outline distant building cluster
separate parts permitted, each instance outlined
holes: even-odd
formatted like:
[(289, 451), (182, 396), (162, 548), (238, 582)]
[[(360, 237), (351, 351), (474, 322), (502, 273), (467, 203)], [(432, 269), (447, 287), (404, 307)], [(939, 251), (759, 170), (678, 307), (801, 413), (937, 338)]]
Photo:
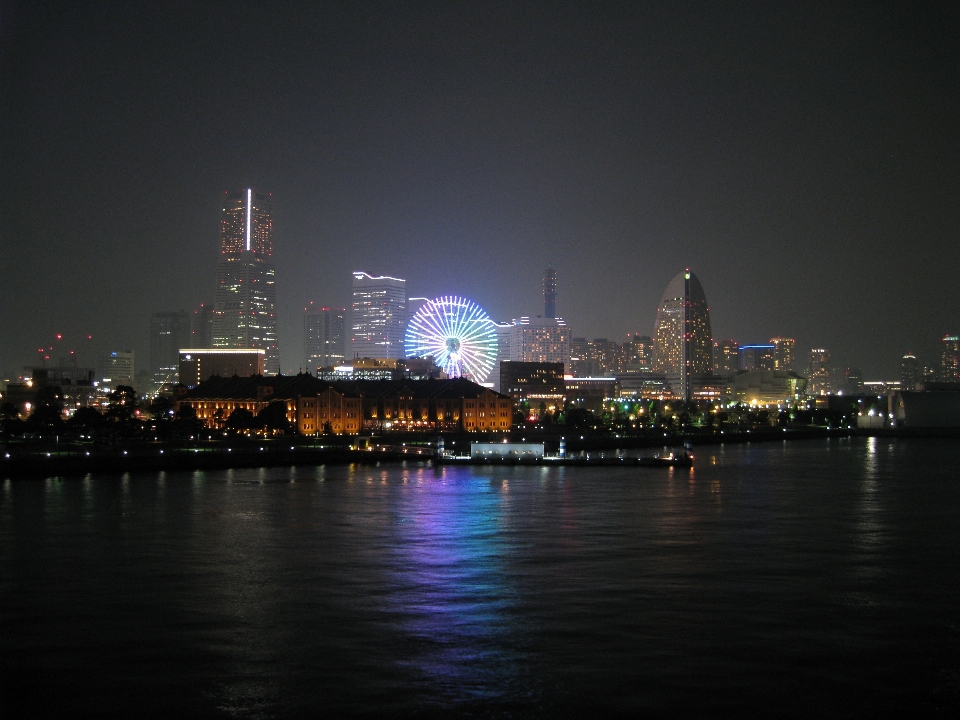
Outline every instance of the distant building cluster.
[[(409, 390), (419, 382), (464, 380), (528, 406), (532, 403), (553, 412), (562, 408), (599, 409), (611, 398), (780, 406), (806, 399), (960, 389), (960, 336), (944, 336), (937, 362), (924, 364), (911, 352), (902, 357), (898, 381), (866, 383), (859, 368), (838, 366), (827, 348), (815, 347), (803, 358), (794, 339), (777, 335), (763, 343), (714, 338), (707, 295), (698, 277), (688, 268), (668, 281), (653, 319), (652, 333), (628, 333), (624, 339), (575, 337), (558, 310), (558, 272), (548, 265), (542, 279), (543, 313), (496, 321), (472, 300), (458, 296), (408, 297), (406, 279), (359, 270), (352, 273), (351, 299), (347, 306), (308, 304), (303, 310), (303, 352), (300, 370), (348, 403), (361, 382), (402, 383)], [(213, 300), (192, 311), (162, 311), (151, 314), (148, 363), (136, 364), (133, 350), (116, 348), (99, 358), (96, 368), (79, 368), (74, 354), (52, 363), (53, 346), (40, 349), (41, 362), (8, 387), (3, 399), (22, 415), (29, 415), (37, 390), (47, 387), (61, 387), (67, 415), (82, 406), (105, 407), (116, 388), (133, 387), (143, 395), (171, 397), (185, 389), (189, 394), (180, 401), (198, 409), (205, 421), (213, 422), (207, 410), (227, 410), (242, 398), (213, 397), (217, 393), (240, 393), (265, 384), (256, 378), (281, 377), (271, 195), (247, 188), (223, 195)], [(438, 424), (435, 407), (389, 417)], [(355, 427), (384, 417), (365, 406)], [(353, 427), (344, 415), (332, 426), (345, 433)], [(306, 427), (298, 404), (297, 427)], [(471, 418), (463, 405), (456, 418)], [(469, 420), (470, 428), (487, 427)], [(197, 401), (201, 389), (210, 396)]]

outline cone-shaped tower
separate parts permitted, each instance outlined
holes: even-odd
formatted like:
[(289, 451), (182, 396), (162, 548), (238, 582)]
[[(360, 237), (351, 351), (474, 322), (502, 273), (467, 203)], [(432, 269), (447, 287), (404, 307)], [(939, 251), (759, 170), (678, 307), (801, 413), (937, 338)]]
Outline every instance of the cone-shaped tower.
[(712, 372), (712, 335), (707, 302), (701, 283), (693, 273), (687, 269), (670, 280), (657, 310), (654, 352), (654, 372), (664, 374), (675, 395), (689, 401), (692, 395), (693, 378)]

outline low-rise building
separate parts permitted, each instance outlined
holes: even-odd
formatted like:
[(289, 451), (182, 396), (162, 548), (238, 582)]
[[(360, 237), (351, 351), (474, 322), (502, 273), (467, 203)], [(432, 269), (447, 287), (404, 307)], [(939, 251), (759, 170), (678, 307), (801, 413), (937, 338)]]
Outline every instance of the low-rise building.
[(793, 402), (801, 398), (806, 390), (807, 380), (793, 371), (755, 370), (736, 374), (732, 377), (727, 394), (731, 399), (745, 404), (764, 405), (774, 405)]
[(585, 377), (581, 378), (566, 376), (565, 381), (565, 393), (567, 405), (598, 412), (603, 409), (603, 403), (604, 399), (618, 398), (620, 394), (620, 384), (616, 378), (608, 377)]
[(502, 361), (500, 372), (500, 383), (501, 391), (515, 400), (547, 400), (562, 401), (565, 396), (564, 362), (540, 362)]
[(188, 387), (196, 387), (202, 382), (214, 377), (229, 378), (234, 377), (247, 378), (264, 374), (266, 353), (265, 349), (243, 348), (193, 348), (195, 349), (179, 349), (179, 371), (180, 383)]
[(327, 381), (304, 374), (290, 377), (213, 378), (194, 389), (182, 388), (176, 406), (193, 408), (198, 418), (211, 428), (222, 428), (234, 410), (243, 409), (255, 415), (272, 402), (282, 401), (287, 404), (287, 417), (300, 434), (354, 434), (364, 431), (435, 430), (506, 432), (511, 428), (513, 404), (510, 398), (466, 379)]

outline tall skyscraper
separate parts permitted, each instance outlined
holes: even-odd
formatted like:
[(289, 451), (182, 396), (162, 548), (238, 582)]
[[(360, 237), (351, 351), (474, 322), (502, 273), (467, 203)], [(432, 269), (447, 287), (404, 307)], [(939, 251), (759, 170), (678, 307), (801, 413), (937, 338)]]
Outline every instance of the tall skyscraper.
[(912, 391), (917, 390), (920, 382), (920, 370), (918, 360), (912, 353), (905, 354), (901, 361), (901, 390)]
[(954, 335), (949, 335), (944, 337), (942, 341), (940, 370), (939, 375), (941, 381), (950, 382), (960, 381), (960, 336)]
[(557, 281), (556, 272), (552, 267), (548, 266), (545, 273), (543, 284), (544, 306), (544, 313), (543, 317), (546, 319), (552, 319), (556, 318), (556, 285)]
[(315, 374), (318, 368), (343, 365), (346, 359), (345, 349), (347, 308), (315, 307), (312, 302), (304, 311), (304, 343), (305, 351), (304, 370)]
[(191, 340), (189, 344), (182, 347), (201, 348), (209, 348), (213, 347), (214, 306), (210, 303), (201, 303), (200, 307), (194, 311), (191, 332)]
[(774, 370), (793, 371), (795, 366), (795, 349), (796, 341), (790, 338), (774, 337), (769, 342), (774, 345)]
[(810, 352), (810, 359), (808, 389), (811, 395), (824, 395), (829, 394), (832, 390), (831, 378), (829, 365), (830, 361), (830, 354), (828, 350), (821, 348), (813, 348)]
[[(185, 312), (163, 312), (155, 313), (151, 316), (150, 337), (150, 381), (154, 391), (166, 383), (174, 383), (178, 382), (179, 364), (179, 350), (191, 346), (190, 316)], [(144, 392), (148, 388), (141, 388)]]
[(712, 372), (712, 354), (713, 344), (708, 305), (702, 286), (697, 277), (688, 269), (673, 278), (666, 288), (657, 311), (655, 337), (654, 372), (665, 375), (673, 393), (687, 401), (691, 399), (694, 379)]
[(351, 313), (351, 336), (350, 347), (351, 357), (390, 359), (404, 358), (403, 338), (407, 323), (406, 290), (405, 280), (386, 276), (373, 276), (361, 271), (353, 272), (353, 289)]
[(279, 374), (279, 361), (276, 304), (275, 270), (272, 257), (273, 253), (271, 207), (269, 196), (248, 188), (238, 193), (229, 193), (225, 195), (221, 226), (220, 258), (218, 264), (213, 329), (213, 347), (265, 349), (265, 374)]

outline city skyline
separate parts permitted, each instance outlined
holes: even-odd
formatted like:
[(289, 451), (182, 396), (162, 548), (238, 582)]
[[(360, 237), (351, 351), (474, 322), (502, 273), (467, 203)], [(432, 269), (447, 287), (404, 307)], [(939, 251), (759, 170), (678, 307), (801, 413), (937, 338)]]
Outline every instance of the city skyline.
[(952, 161), (960, 134), (958, 16), (953, 6), (872, 6), (860, 13), (808, 3), (772, 8), (696, 3), (673, 7), (599, 8), (570, 4), (549, 8), (416, 7), (366, 12), (343, 3), (289, 14), (195, 8), (188, 24), (179, 8), (71, 7), (55, 13), (25, 3), (7, 7), (0, 28), (3, 108), (0, 142), (8, 191), (1, 198), (5, 278), (0, 297), (8, 307), (27, 307), (26, 319), (3, 323), (0, 371), (16, 374), (57, 332), (69, 339), (94, 338), (86, 364), (112, 348), (131, 348), (148, 357), (150, 314), (191, 309), (210, 301), (209, 268), (216, 265), (219, 190), (257, 186), (273, 191), (282, 370), (294, 373), (303, 359), (301, 310), (309, 301), (346, 307), (354, 268), (406, 278), (412, 295), (472, 297), (496, 319), (540, 314), (544, 266), (556, 269), (560, 291), (556, 307), (576, 336), (622, 338), (628, 333), (653, 334), (651, 315), (665, 282), (683, 267), (694, 267), (710, 294), (714, 336), (757, 344), (779, 336), (797, 339), (797, 356), (825, 347), (839, 364), (862, 366), (865, 377), (894, 379), (904, 352), (937, 366), (942, 338), (960, 331), (960, 307), (940, 301), (937, 288), (950, 287), (960, 261), (960, 171)]
[[(645, 334), (626, 332), (625, 337), (612, 341), (591, 336), (573, 337), (562, 318), (549, 318), (551, 309), (555, 312), (557, 293), (557, 271), (548, 264), (542, 283), (543, 314), (533, 317), (522, 315), (503, 322), (494, 320), (501, 347), (499, 357), (518, 359), (522, 356), (528, 361), (535, 356), (553, 361), (563, 358), (576, 359), (571, 356), (571, 340), (585, 342), (591, 337), (589, 344), (605, 343), (617, 348), (629, 346), (633, 337)], [(769, 352), (769, 369), (799, 370), (801, 374), (809, 375), (816, 385), (817, 369), (835, 379), (838, 373), (855, 371), (862, 379), (862, 370), (857, 364), (839, 362), (829, 350), (814, 348), (808, 350), (811, 358), (818, 353), (825, 353), (826, 361), (796, 362), (797, 342), (794, 338), (783, 338), (778, 336), (770, 339), (768, 344), (739, 344), (736, 340), (712, 337), (712, 353), (709, 360), (712, 370), (724, 374), (732, 367), (741, 370), (755, 369), (754, 350), (763, 349)], [(321, 357), (320, 345), (337, 346), (327, 352), (323, 365), (335, 364), (341, 360), (349, 360), (345, 355), (352, 352), (348, 329), (354, 314), (351, 308), (343, 308), (320, 306), (312, 301), (304, 308), (300, 338), (303, 350), (299, 368), (279, 374), (293, 374), (304, 371), (315, 372), (311, 358)], [(187, 316), (185, 327), (188, 339), (203, 338), (205, 332), (214, 337), (215, 314), (209, 304), (201, 303), (199, 309), (194, 311), (192, 334), (190, 332), (191, 324), (186, 312), (180, 311), (166, 311), (152, 313), (149, 320), (150, 328), (150, 366), (151, 384), (156, 384), (153, 377), (156, 373), (154, 357), (157, 353), (157, 330), (156, 325), (158, 318), (172, 316)], [(522, 336), (525, 331), (537, 327), (551, 332), (558, 323), (566, 338), (562, 351), (558, 346), (547, 353), (511, 352), (511, 346), (522, 347), (524, 343)], [(84, 359), (72, 350), (64, 356), (65, 348), (71, 344), (58, 333), (54, 346), (41, 349), (41, 354), (50, 353), (40, 364), (55, 367), (64, 363), (66, 358), (69, 364), (86, 361), (92, 364), (98, 364), (113, 351), (109, 350), (101, 354), (99, 360)], [(691, 282), (690, 277), (700, 298), (697, 302), (705, 307), (706, 301), (700, 281), (688, 269), (674, 277), (668, 285), (656, 312), (653, 334), (654, 338), (653, 347), (657, 345), (655, 338), (668, 296), (673, 288)], [(955, 344), (956, 335), (945, 335), (938, 344), (937, 350), (929, 359), (925, 358), (919, 369), (928, 371), (928, 379), (951, 379), (955, 374), (944, 375), (946, 361), (943, 346), (952, 340)], [(374, 285), (387, 281), (390, 286), (402, 284), (404, 294), (406, 280), (387, 276), (373, 276), (361, 271), (356, 271), (351, 274), (353, 278), (355, 300), (358, 280), (363, 284)], [(419, 297), (408, 298), (404, 295), (404, 313), (410, 318), (427, 298)], [(221, 250), (230, 245), (229, 218), (224, 218), (221, 227)], [(888, 378), (883, 378), (883, 382), (894, 382), (902, 374), (902, 357), (915, 357), (911, 352), (898, 359), (897, 371)], [(394, 318), (392, 335), (393, 339), (406, 333), (406, 322), (397, 326), (399, 315)], [(264, 233), (261, 247), (264, 252), (273, 252), (268, 232)], [(684, 386), (681, 382), (681, 374), (673, 372), (673, 381), (684, 388), (684, 394), (690, 386), (689, 378)], [(371, 357), (370, 352), (382, 355), (386, 350), (368, 348), (356, 357)], [(710, 333), (710, 319), (708, 310), (705, 322), (701, 330)], [(732, 366), (726, 359), (731, 343), (734, 351)], [(181, 347), (191, 346), (206, 347), (203, 343), (189, 342), (180, 344)], [(80, 342), (89, 351), (92, 346), (88, 335), (85, 343)], [(378, 291), (387, 291), (391, 288), (377, 286)], [(406, 354), (402, 349), (397, 357), (404, 358)], [(703, 362), (699, 362), (698, 366), (702, 375)], [(405, 307), (413, 302), (412, 312)], [(337, 318), (331, 321), (331, 310)], [(223, 270), (218, 267), (218, 276), (223, 274)], [(223, 346), (211, 342), (210, 347)], [(265, 216), (269, 223), (269, 209)], [(375, 346), (385, 344), (372, 341)], [(343, 355), (336, 347), (342, 347)], [(821, 387), (829, 388), (829, 382)], [(572, 373), (574, 365), (567, 371)], [(669, 355), (669, 348), (663, 351)], [(12, 378), (19, 373), (11, 373)], [(746, 350), (748, 359), (744, 360)], [(661, 361), (661, 375), (663, 370)]]

